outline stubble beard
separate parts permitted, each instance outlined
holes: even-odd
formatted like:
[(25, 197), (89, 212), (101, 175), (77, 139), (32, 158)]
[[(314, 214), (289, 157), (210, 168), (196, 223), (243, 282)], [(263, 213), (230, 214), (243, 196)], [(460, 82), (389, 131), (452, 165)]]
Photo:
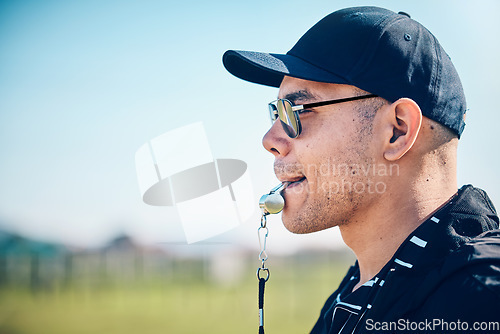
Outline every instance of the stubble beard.
[(282, 217), (284, 226), (291, 232), (297, 234), (307, 234), (324, 230), (334, 227), (348, 224), (352, 219), (359, 205), (359, 195), (352, 192), (348, 192), (343, 194), (326, 193), (322, 193), (320, 198), (314, 200), (308, 197), (302, 207), (294, 212), (289, 212), (292, 210), (285, 210)]
[[(305, 199), (300, 208), (287, 208), (286, 206), (282, 217), (284, 225), (290, 232), (297, 234), (307, 234), (327, 229), (333, 227), (347, 225), (354, 221), (355, 217), (364, 207), (370, 203), (373, 198), (369, 199), (369, 194), (365, 192), (361, 193), (357, 192), (353, 189), (332, 189), (330, 182), (338, 183), (362, 184), (366, 187), (368, 180), (365, 176), (349, 172), (343, 175), (339, 175), (327, 177), (319, 178), (315, 180), (309, 175), (307, 186), (303, 190), (306, 194)], [(358, 165), (362, 165), (369, 166), (372, 162), (368, 152), (363, 149), (366, 147), (363, 143), (358, 143), (348, 151), (342, 152), (343, 156), (350, 156), (351, 158), (338, 162), (336, 166), (344, 164), (349, 166)], [(334, 165), (334, 161), (329, 163)]]

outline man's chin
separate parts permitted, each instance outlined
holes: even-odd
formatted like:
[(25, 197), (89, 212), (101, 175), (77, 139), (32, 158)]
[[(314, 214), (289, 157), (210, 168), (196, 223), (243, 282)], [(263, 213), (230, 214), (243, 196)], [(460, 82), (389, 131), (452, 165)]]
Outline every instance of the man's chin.
[(285, 228), (292, 233), (297, 234), (308, 234), (328, 229), (335, 226), (340, 225), (331, 218), (328, 219), (320, 215), (316, 214), (309, 215), (303, 212), (291, 212), (285, 208), (282, 213), (282, 221)]
[(297, 217), (292, 218), (288, 217), (288, 215), (284, 213), (283, 213), (282, 217), (282, 221), (285, 228), (290, 232), (296, 234), (308, 234), (316, 231), (312, 229), (312, 226), (308, 226), (302, 219), (297, 219)]

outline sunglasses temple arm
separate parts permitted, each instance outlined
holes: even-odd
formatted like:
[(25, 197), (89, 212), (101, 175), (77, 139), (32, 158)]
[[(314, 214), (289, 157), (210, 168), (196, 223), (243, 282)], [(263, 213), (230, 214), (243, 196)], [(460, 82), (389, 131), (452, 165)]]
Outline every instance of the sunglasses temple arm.
[(334, 100), (318, 102), (315, 103), (305, 104), (301, 106), (295, 106), (297, 107), (301, 107), (301, 109), (318, 107), (326, 105), (335, 104), (352, 101), (376, 97), (378, 96), (374, 94), (368, 94), (370, 95), (365, 95), (347, 98)]

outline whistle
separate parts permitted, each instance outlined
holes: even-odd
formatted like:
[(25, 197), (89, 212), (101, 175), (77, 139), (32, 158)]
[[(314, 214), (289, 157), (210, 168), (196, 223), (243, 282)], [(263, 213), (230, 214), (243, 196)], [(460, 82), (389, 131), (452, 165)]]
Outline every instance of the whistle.
[(289, 185), (289, 182), (283, 182), (271, 190), (269, 193), (262, 196), (259, 201), (259, 205), (264, 215), (276, 214), (282, 211), (284, 207), (285, 202), (283, 196), (281, 196), (281, 192)]

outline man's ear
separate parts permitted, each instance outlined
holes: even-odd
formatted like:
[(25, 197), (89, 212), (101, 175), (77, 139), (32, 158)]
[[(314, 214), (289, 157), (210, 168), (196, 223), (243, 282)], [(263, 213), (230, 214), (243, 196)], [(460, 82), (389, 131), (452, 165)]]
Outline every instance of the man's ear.
[(417, 103), (409, 98), (401, 98), (393, 103), (386, 110), (385, 121), (386, 121), (384, 142), (384, 158), (390, 161), (395, 161), (399, 159), (407, 153), (415, 142), (421, 127), (422, 121), (422, 113)]

